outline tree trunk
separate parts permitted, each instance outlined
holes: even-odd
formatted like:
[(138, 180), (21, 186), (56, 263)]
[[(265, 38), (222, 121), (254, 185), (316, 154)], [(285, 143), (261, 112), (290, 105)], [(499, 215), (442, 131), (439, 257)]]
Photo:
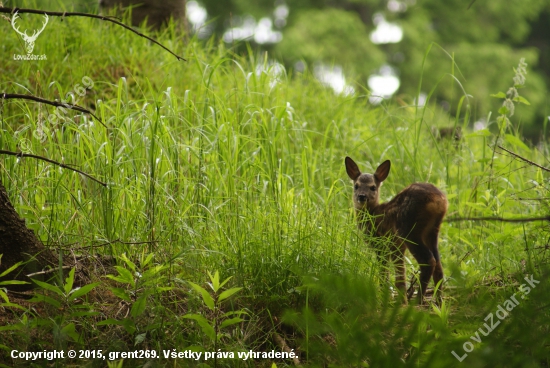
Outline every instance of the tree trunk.
[(54, 268), (58, 265), (57, 257), (47, 248), (43, 244), (37, 237), (34, 232), (26, 227), (24, 220), (20, 218), (10, 201), (4, 186), (0, 181), (0, 253), (2, 257), (0, 261), (0, 274), (7, 269), (19, 262), (25, 262), (25, 264), (11, 272), (2, 279), (0, 281), (9, 280), (17, 280), (31, 282), (27, 285), (14, 285), (9, 289), (28, 289), (34, 286), (27, 275), (44, 270)]

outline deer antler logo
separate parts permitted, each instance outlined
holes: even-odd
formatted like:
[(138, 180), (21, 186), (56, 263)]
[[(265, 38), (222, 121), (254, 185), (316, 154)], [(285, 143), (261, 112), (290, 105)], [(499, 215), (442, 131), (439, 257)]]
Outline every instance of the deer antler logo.
[(42, 32), (45, 28), (48, 22), (49, 18), (46, 13), (44, 14), (45, 22), (40, 30), (35, 30), (31, 36), (27, 35), (27, 29), (23, 32), (19, 31), (18, 27), (15, 25), (15, 21), (20, 17), (16, 12), (13, 16), (11, 21), (12, 27), (17, 33), (21, 35), (25, 43), (25, 47), (28, 54), (32, 53), (34, 48), (36, 39)]

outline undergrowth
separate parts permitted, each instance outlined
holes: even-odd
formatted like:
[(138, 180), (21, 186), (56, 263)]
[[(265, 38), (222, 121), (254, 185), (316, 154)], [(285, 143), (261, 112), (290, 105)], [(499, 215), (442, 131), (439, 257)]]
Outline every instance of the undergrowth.
[[(515, 131), (513, 119), (490, 119), (488, 128), (473, 131), (467, 95), (456, 97), (461, 115), (450, 118), (433, 103), (415, 108), (412, 96), (405, 105), (370, 106), (366, 89), (349, 96), (336, 95), (316, 81), (307, 70), (303, 74), (286, 72), (265, 55), (237, 54), (226, 44), (183, 39), (172, 26), (157, 36), (158, 40), (188, 60), (181, 62), (151, 43), (117, 27), (89, 19), (52, 17), (45, 32), (36, 42), (36, 52), (48, 55), (45, 61), (14, 61), (9, 55), (23, 52), (23, 45), (7, 21), (0, 22), (3, 36), (0, 92), (27, 93), (50, 99), (65, 99), (95, 111), (106, 127), (86, 114), (57, 110), (49, 106), (23, 100), (3, 100), (0, 107), (0, 149), (32, 153), (74, 166), (108, 184), (106, 188), (71, 171), (27, 158), (0, 156), (0, 178), (18, 212), (46, 245), (62, 257), (84, 259), (76, 272), (87, 272), (88, 282), (74, 284), (74, 271), (56, 273), (48, 283), (37, 282), (36, 296), (28, 302), (2, 291), (1, 349), (5, 366), (29, 364), (10, 357), (12, 350), (99, 349), (112, 366), (122, 358), (111, 352), (151, 350), (161, 358), (125, 359), (121, 366), (264, 366), (293, 364), (291, 359), (172, 358), (171, 352), (282, 352), (281, 340), (308, 366), (448, 366), (458, 364), (452, 350), (462, 357), (467, 340), (475, 347), (464, 360), (470, 365), (548, 366), (548, 310), (544, 297), (548, 290), (548, 224), (469, 221), (443, 223), (439, 244), (447, 279), (442, 308), (400, 307), (387, 289), (379, 286), (380, 266), (355, 227), (350, 188), (342, 160), (349, 154), (370, 171), (382, 160), (392, 159), (392, 172), (382, 192), (385, 201), (413, 181), (430, 181), (446, 192), (450, 203), (448, 217), (529, 217), (545, 215), (548, 193), (547, 171), (498, 150), (498, 144), (533, 162), (547, 163), (547, 146), (529, 147)], [(469, 338), (486, 322), (485, 317), (516, 292), (529, 274), (540, 282), (493, 333), (478, 342)], [(432, 135), (432, 126), (462, 126), (465, 132), (459, 144)], [(71, 363), (103, 367), (103, 359), (74, 359)], [(409, 260), (409, 277), (417, 265)]]

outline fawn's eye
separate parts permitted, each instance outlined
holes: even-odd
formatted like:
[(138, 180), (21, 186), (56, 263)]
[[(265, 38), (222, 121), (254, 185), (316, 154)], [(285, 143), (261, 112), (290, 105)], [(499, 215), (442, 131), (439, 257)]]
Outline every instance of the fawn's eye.
[(357, 183), (354, 185), (354, 189), (357, 190), (359, 187)]
[(371, 192), (372, 191), (376, 191), (376, 186), (374, 185), (370, 187)]

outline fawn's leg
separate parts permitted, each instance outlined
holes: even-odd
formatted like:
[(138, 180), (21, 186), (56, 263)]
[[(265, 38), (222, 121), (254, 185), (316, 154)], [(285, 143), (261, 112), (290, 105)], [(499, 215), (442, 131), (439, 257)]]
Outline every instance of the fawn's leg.
[(436, 262), (433, 256), (426, 262), (422, 262), (420, 269), (421, 270), (420, 275), (420, 289), (418, 297), (419, 304), (422, 305), (424, 296), (426, 292), (428, 284), (434, 272), (436, 266)]
[(396, 274), (396, 287), (403, 299), (403, 305), (408, 303), (407, 297), (406, 282), (406, 268), (404, 259), (405, 258), (401, 257), (395, 260)]
[[(435, 269), (433, 273), (434, 287), (437, 287), (438, 286), (437, 290), (436, 298), (436, 302), (439, 306), (441, 303), (442, 297), (443, 281), (442, 283), (443, 279), (444, 276), (441, 262), (438, 258), (436, 261)], [(440, 283), (439, 286), (438, 285), (438, 283)]]
[(400, 241), (395, 245), (395, 249), (392, 249), (391, 259), (395, 266), (396, 272), (395, 281), (396, 287), (400, 295), (403, 299), (403, 305), (408, 303), (407, 297), (406, 284), (406, 267), (404, 257), (406, 246), (404, 242)]
[(426, 292), (428, 284), (434, 273), (435, 268), (437, 263), (432, 253), (424, 244), (420, 243), (414, 243), (410, 242), (407, 244), (409, 250), (419, 264), (420, 268), (420, 289), (418, 293), (418, 300), (420, 305), (423, 304), (423, 298)]
[(381, 273), (381, 284), (385, 287), (390, 284), (389, 263), (388, 261), (390, 256), (387, 250), (388, 249), (382, 249), (378, 248), (376, 249), (377, 259), (378, 263), (382, 266)]
[[(443, 280), (444, 274), (439, 253), (438, 246), (438, 240), (439, 226), (435, 226), (434, 229), (427, 234), (425, 241), (432, 253), (436, 262), (434, 271), (433, 272), (434, 288)], [(441, 283), (437, 291), (436, 298), (436, 302), (440, 305), (441, 300), (443, 284)]]

